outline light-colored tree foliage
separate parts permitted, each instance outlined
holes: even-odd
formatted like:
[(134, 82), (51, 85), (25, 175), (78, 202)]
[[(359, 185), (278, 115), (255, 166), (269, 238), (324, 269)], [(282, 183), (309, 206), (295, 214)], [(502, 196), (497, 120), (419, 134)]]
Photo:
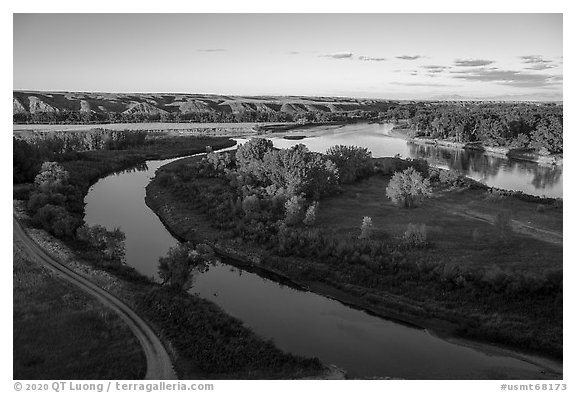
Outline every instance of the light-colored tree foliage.
[(401, 172), (396, 172), (390, 181), (386, 189), (387, 196), (395, 203), (401, 206), (408, 208), (416, 206), (422, 199), (431, 196), (431, 189), (429, 180), (422, 177), (422, 175), (413, 168), (409, 168)]
[(297, 196), (295, 195), (288, 199), (285, 204), (285, 220), (284, 220), (287, 225), (296, 225), (302, 221), (302, 214), (303, 206), (305, 199), (301, 196)]
[(40, 190), (44, 192), (53, 192), (59, 189), (59, 188), (68, 184), (69, 174), (61, 165), (56, 162), (44, 162), (41, 167), (40, 171), (35, 178), (35, 186)]
[(319, 202), (316, 201), (309, 205), (309, 206), (307, 210), (303, 221), (304, 225), (308, 226), (312, 226), (315, 224), (317, 216), (317, 212), (319, 207)]
[(370, 239), (372, 235), (373, 231), (373, 227), (372, 218), (368, 216), (364, 216), (363, 219), (361, 227), (361, 232), (359, 236), (359, 239)]
[(273, 150), (273, 144), (271, 140), (260, 138), (253, 138), (238, 147), (235, 156), (238, 171), (245, 174), (249, 174), (253, 176), (259, 181), (263, 181), (263, 171), (262, 162), (265, 154)]

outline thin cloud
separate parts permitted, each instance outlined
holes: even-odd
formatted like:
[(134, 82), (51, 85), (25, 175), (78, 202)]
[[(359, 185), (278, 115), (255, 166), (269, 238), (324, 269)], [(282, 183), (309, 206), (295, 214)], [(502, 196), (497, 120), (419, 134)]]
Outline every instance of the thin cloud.
[(300, 52), (298, 51), (290, 51), (288, 52), (287, 53), (287, 54), (294, 55), (300, 54)]
[(491, 82), (514, 87), (547, 87), (560, 84), (556, 76), (544, 74), (524, 73), (520, 71), (504, 70), (492, 70), (480, 69), (467, 72), (463, 71), (455, 72), (453, 78), (471, 81)]
[(432, 76), (434, 74), (441, 73), (445, 71), (446, 70), (451, 68), (450, 66), (434, 65), (425, 65), (420, 67), (424, 69), (429, 73), (429, 76)]
[(535, 64), (530, 67), (526, 67), (523, 69), (532, 70), (542, 70), (556, 68), (557, 66), (558, 65), (550, 64)]
[(323, 54), (318, 56), (321, 57), (325, 57), (335, 59), (350, 59), (354, 56), (353, 55), (351, 52), (337, 52), (339, 53)]
[(413, 61), (414, 60), (416, 60), (423, 57), (419, 55), (409, 56), (411, 55), (403, 55), (401, 56), (396, 56), (397, 59)]
[(462, 67), (473, 67), (484, 66), (489, 65), (494, 63), (494, 61), (488, 60), (477, 59), (465, 60), (461, 60), (459, 59), (455, 61), (455, 66)]
[(539, 64), (552, 63), (552, 60), (546, 60), (540, 55), (529, 55), (527, 56), (520, 56), (520, 58), (524, 64)]
[(217, 48), (206, 48), (202, 49), (199, 49), (196, 51), (201, 52), (209, 53), (220, 52), (225, 52), (226, 50), (227, 49)]
[(445, 87), (454, 86), (454, 85), (438, 83), (430, 83), (410, 82), (391, 82), (389, 83), (393, 85), (410, 86), (422, 86), (429, 87), (427, 86), (438, 87)]
[(374, 57), (363, 56), (359, 56), (358, 59), (364, 61), (372, 61), (379, 62), (388, 60), (386, 58)]

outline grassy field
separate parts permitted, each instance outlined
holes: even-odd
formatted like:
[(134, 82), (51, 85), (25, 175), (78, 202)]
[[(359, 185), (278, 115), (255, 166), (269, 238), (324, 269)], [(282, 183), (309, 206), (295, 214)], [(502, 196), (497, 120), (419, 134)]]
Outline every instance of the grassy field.
[[(363, 217), (370, 216), (374, 226), (373, 241), (396, 248), (377, 264), (372, 257), (347, 254), (335, 258), (312, 254), (303, 236), (298, 246), (286, 254), (248, 237), (241, 238), (233, 232), (220, 229), (210, 206), (218, 206), (219, 201), (202, 203), (224, 194), (228, 186), (225, 180), (208, 177), (176, 179), (171, 186), (155, 179), (147, 186), (147, 203), (161, 218), (171, 231), (182, 238), (213, 241), (224, 254), (233, 255), (239, 265), (255, 263), (261, 268), (277, 273), (313, 290), (388, 318), (394, 318), (428, 328), (441, 335), (467, 337), (560, 358), (562, 353), (562, 204), (550, 200), (526, 201), (518, 197), (489, 193), (485, 188), (434, 186), (432, 197), (413, 209), (398, 208), (386, 196), (386, 189), (391, 176), (378, 174), (360, 182), (342, 187), (342, 192), (321, 200), (316, 223), (313, 229), (323, 231), (336, 246), (357, 242)], [(426, 224), (428, 246), (402, 248), (403, 237), (409, 224)], [(163, 172), (177, 174), (180, 166), (193, 165), (199, 158), (190, 158), (173, 162), (161, 168)], [(498, 215), (503, 212), (510, 214), (510, 229), (502, 233), (496, 224)], [(195, 170), (190, 166), (183, 174)]]
[(81, 292), (72, 285), (55, 276), (36, 262), (29, 259), (18, 243), (14, 243), (13, 265), (13, 325), (14, 329), (13, 344), (13, 379), (142, 379), (146, 371), (146, 360), (138, 341), (122, 320), (114, 313)]
[[(434, 246), (426, 251), (429, 258), (449, 263), (481, 267), (497, 267), (507, 270), (542, 274), (546, 269), (562, 269), (562, 208), (549, 208), (538, 212), (538, 204), (526, 202), (513, 198), (493, 199), (481, 190), (439, 188), (435, 190), (432, 197), (413, 209), (400, 209), (386, 197), (386, 189), (390, 177), (374, 176), (362, 182), (345, 186), (342, 194), (322, 201), (318, 219), (318, 225), (331, 228), (344, 237), (358, 235), (363, 216), (371, 216), (377, 237), (402, 237), (409, 224), (426, 224), (428, 241)], [(505, 211), (511, 214), (513, 232), (505, 242), (499, 242), (494, 223), (497, 213)]]

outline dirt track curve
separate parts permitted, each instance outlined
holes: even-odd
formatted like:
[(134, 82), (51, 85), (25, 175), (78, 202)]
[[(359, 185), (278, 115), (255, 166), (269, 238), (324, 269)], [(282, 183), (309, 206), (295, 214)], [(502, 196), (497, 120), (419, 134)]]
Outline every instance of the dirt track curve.
[(147, 324), (136, 313), (120, 300), (79, 274), (59, 262), (49, 255), (33, 240), (27, 234), (15, 217), (13, 217), (13, 233), (14, 241), (19, 241), (24, 247), (26, 253), (53, 271), (59, 276), (81, 289), (85, 293), (93, 297), (116, 312), (125, 322), (139, 340), (147, 360), (147, 371), (144, 379), (160, 380), (177, 379), (169, 356), (161, 341)]

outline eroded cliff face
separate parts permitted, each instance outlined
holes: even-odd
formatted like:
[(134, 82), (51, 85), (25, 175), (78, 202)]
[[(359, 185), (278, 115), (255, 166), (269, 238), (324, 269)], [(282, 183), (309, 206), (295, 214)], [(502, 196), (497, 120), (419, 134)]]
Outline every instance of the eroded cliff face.
[(36, 96), (30, 96), (28, 97), (29, 103), (29, 112), (31, 113), (48, 112), (53, 112), (57, 113), (61, 111), (60, 110), (45, 102), (43, 100)]
[(210, 95), (186, 94), (131, 94), (109, 93), (13, 91), (13, 114), (51, 112), (61, 113), (68, 111), (87, 113), (109, 113), (158, 115), (177, 112), (181, 114), (198, 113), (230, 113), (235, 114), (244, 112), (290, 114), (304, 114), (310, 112), (323, 112), (327, 113), (360, 110), (386, 110), (387, 101), (331, 97), (255, 97), (241, 96), (237, 97)]
[(25, 107), (22, 104), (17, 98), (13, 98), (13, 114), (24, 113), (28, 112), (27, 111)]

